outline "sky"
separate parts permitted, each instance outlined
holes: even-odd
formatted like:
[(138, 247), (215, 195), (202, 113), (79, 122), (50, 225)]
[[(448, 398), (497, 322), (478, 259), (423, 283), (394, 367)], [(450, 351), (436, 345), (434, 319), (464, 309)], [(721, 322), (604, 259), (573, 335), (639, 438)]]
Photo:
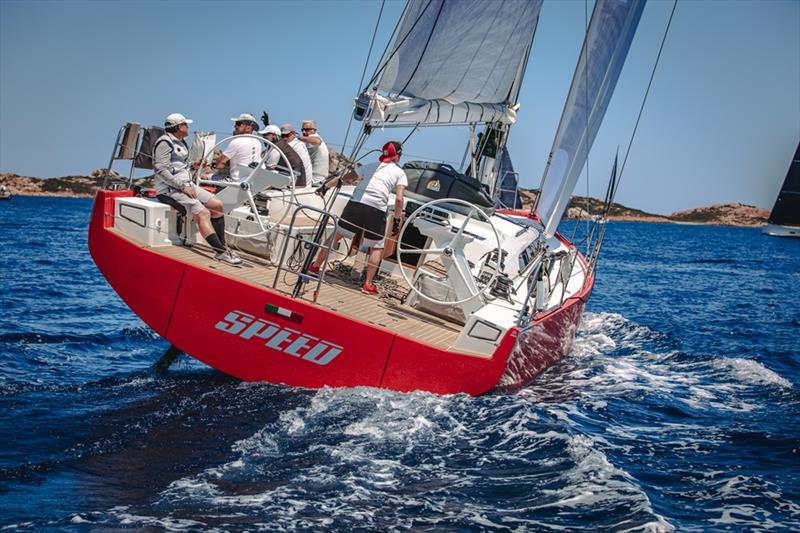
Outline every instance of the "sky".
[[(167, 114), (178, 111), (194, 120), (193, 129), (229, 134), (233, 126), (230, 118), (246, 111), (258, 116), (266, 109), (277, 124), (316, 118), (321, 135), (332, 148), (341, 149), (365, 64), (370, 77), (403, 8), (403, 1), (386, 1), (381, 18), (378, 0), (284, 1), (150, 1), (0, 0), (0, 171), (35, 177), (83, 175), (108, 165), (117, 131), (126, 121), (160, 125)], [(800, 0), (679, 0), (616, 199), (627, 206), (661, 214), (718, 203), (739, 202), (771, 209), (800, 138)], [(538, 188), (582, 44), (587, 6), (583, 0), (545, 1), (520, 97), (519, 122), (513, 127), (509, 147), (522, 188)], [(671, 0), (649, 0), (609, 109), (575, 193), (602, 198), (617, 146), (625, 154), (673, 4)], [(405, 159), (428, 159), (460, 165), (467, 137), (465, 128), (429, 128), (411, 137), (404, 151)], [(369, 148), (406, 134), (395, 129), (373, 133)], [(375, 24), (379, 27), (372, 55), (367, 59)]]

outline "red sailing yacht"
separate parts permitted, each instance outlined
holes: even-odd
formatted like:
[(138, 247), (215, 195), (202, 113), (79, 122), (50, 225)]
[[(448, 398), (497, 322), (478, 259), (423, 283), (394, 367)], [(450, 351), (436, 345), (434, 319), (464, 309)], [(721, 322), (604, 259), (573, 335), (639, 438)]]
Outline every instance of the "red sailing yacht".
[[(409, 178), (402, 230), (385, 252), (377, 282), (379, 295), (361, 294), (359, 278), (365, 264), (364, 253), (347, 241), (331, 251), (319, 274), (308, 271), (312, 259), (338, 226), (339, 216), (354, 188), (352, 182), (370, 171), (369, 166), (343, 165), (344, 185), (320, 197), (314, 187), (294, 188), (290, 175), (260, 167), (241, 169), (237, 181), (213, 182), (225, 207), (227, 241), (240, 251), (244, 263), (233, 266), (217, 261), (192, 224), (173, 207), (148, 196), (133, 184), (134, 168), (148, 168), (150, 129), (131, 122), (119, 131), (112, 161), (132, 160), (129, 179), (109, 178), (96, 197), (89, 227), (89, 246), (93, 259), (112, 287), (138, 316), (177, 349), (223, 372), (247, 381), (266, 381), (305, 387), (373, 386), (397, 390), (477, 394), (520, 387), (568, 353), (594, 281), (593, 264), (600, 242), (588, 259), (556, 231), (614, 89), (644, 6), (640, 0), (597, 1), (534, 210), (521, 211), (506, 144), (519, 108), (517, 98), (540, 14), (541, 1), (410, 0), (376, 72), (357, 98), (353, 117), (364, 124), (350, 160), (359, 160), (374, 128), (452, 125), (468, 131), (469, 164), (464, 172), (444, 164), (412, 160), (403, 166)], [(220, 144), (197, 138), (192, 152), (204, 162)]]

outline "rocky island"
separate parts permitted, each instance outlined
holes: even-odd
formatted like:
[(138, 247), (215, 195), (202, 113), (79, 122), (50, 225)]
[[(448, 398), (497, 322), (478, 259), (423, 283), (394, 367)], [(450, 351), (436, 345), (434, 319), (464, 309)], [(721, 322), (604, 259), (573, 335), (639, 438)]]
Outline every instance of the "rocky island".
[[(614, 203), (610, 209), (609, 220), (714, 225), (755, 227), (765, 225), (770, 210), (739, 203), (719, 204), (677, 212), (667, 215), (653, 214)], [(5, 185), (12, 194), (24, 196), (52, 196), (82, 198), (91, 198), (102, 184), (104, 169), (99, 169), (86, 176), (70, 176), (50, 178), (40, 178), (20, 176), (12, 173), (0, 173), (0, 185)], [(573, 196), (567, 212), (567, 219), (587, 219), (600, 212), (603, 201), (590, 197)], [(538, 194), (536, 190), (520, 189), (524, 207), (529, 209)], [(145, 178), (136, 182), (148, 186), (152, 183), (152, 178)]]

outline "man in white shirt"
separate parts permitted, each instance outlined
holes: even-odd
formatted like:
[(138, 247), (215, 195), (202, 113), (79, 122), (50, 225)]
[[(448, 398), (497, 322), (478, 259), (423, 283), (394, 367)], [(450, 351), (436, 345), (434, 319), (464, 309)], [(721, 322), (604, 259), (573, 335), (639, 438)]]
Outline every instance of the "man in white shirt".
[(310, 156), (305, 144), (298, 138), (295, 129), (291, 123), (287, 123), (280, 126), (281, 136), (294, 150), (300, 157), (303, 163), (305, 174), (305, 178), (301, 184), (299, 176), (296, 182), (296, 186), (302, 187), (305, 186), (312, 175), (312, 164)]
[(238, 137), (230, 141), (227, 147), (214, 163), (214, 168), (218, 170), (223, 168), (227, 162), (230, 162), (230, 180), (237, 181), (244, 176), (240, 176), (240, 165), (253, 168), (261, 161), (262, 144), (257, 138), (244, 136), (254, 134), (258, 129), (258, 124), (253, 114), (243, 113), (236, 117), (231, 119), (234, 123), (233, 135)]
[(329, 151), (327, 146), (319, 134), (314, 120), (303, 120), (301, 129), (303, 134), (298, 138), (304, 142), (308, 150), (311, 159), (313, 176), (312, 185), (319, 185), (327, 179), (329, 174)]
[(391, 192), (395, 194), (393, 227), (392, 234), (396, 235), (399, 229), (404, 207), (404, 191), (408, 184), (407, 176), (398, 163), (402, 153), (402, 145), (396, 141), (390, 141), (383, 146), (377, 169), (369, 177), (362, 180), (353, 192), (352, 197), (343, 210), (339, 222), (339, 229), (329, 246), (322, 247), (316, 259), (308, 268), (309, 273), (318, 273), (327, 256), (327, 250), (335, 248), (342, 237), (353, 238), (357, 235), (363, 235), (363, 241), (369, 248), (368, 266), (366, 280), (361, 289), (366, 294), (377, 294), (377, 289), (372, 283), (380, 264), (385, 243), (386, 220), (388, 208), (388, 202)]

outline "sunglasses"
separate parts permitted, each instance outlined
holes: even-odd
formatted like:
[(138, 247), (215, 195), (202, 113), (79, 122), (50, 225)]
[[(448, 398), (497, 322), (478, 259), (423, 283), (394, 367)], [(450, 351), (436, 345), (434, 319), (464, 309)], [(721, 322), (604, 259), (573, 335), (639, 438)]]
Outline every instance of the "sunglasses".
[(302, 131), (316, 131), (316, 128), (312, 128), (308, 127), (308, 128), (305, 127), (300, 129), (302, 129)]

